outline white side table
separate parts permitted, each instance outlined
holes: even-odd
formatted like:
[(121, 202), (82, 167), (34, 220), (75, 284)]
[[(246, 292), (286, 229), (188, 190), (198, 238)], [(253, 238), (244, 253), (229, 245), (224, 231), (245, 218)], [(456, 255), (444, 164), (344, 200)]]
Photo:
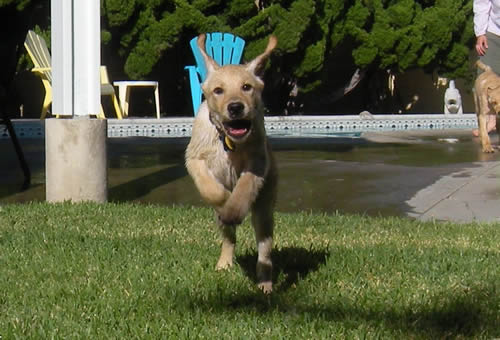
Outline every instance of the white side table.
[(154, 91), (156, 110), (156, 115), (158, 119), (160, 119), (159, 100), (159, 96), (158, 81), (114, 81), (113, 85), (117, 86), (119, 91), (119, 98), (124, 117), (128, 117), (129, 100), (130, 96), (130, 91), (131, 87), (153, 87)]

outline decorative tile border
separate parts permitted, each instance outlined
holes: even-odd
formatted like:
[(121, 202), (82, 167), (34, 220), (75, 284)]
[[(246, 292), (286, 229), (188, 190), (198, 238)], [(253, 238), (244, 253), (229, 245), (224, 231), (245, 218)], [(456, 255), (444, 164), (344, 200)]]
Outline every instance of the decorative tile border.
[[(268, 135), (278, 137), (297, 137), (334, 136), (338, 135), (347, 136), (359, 136), (362, 132), (371, 131), (435, 130), (450, 129), (472, 129), (477, 127), (476, 115), (472, 113), (458, 115), (430, 114), (422, 115), (375, 115), (368, 117), (363, 117), (358, 115), (312, 116), (289, 116), (265, 117), (266, 128)], [(108, 137), (112, 138), (129, 137), (153, 137), (157, 138), (176, 137), (187, 137), (191, 136), (193, 117), (185, 118), (137, 119), (108, 119)], [(12, 122), (19, 138), (44, 138), (45, 132), (44, 121), (36, 119), (17, 119)], [(0, 128), (0, 139), (10, 137), (3, 124)]]
[(297, 136), (330, 135), (360, 133), (370, 131), (396, 131), (413, 130), (472, 129), (477, 127), (477, 119), (475, 114), (450, 115), (438, 114), (416, 115), (398, 115), (374, 115), (370, 117), (352, 116), (301, 116), (279, 117), (266, 117), (266, 128), (269, 135), (278, 134)]
[(113, 119), (108, 119), (108, 137), (138, 137), (187, 137), (191, 136), (192, 124), (194, 119), (190, 117), (191, 118), (174, 118), (152, 119), (125, 119), (121, 120)]
[[(18, 138), (44, 138), (45, 134), (45, 124), (43, 120), (35, 119), (14, 119), (12, 121), (16, 134)], [(6, 127), (2, 124), (0, 127), (0, 139), (10, 138)]]

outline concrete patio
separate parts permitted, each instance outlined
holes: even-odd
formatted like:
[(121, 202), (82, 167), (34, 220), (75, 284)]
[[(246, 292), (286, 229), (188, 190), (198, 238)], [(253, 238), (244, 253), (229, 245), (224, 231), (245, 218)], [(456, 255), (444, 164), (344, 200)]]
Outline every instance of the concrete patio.
[[(500, 222), (500, 152), (485, 155), (480, 151), (478, 138), (473, 138), (469, 129), (445, 129), (441, 130), (363, 132), (357, 137), (348, 136), (300, 138), (275, 136), (271, 138), (280, 169), (279, 199), (277, 205), (278, 210), (284, 212), (307, 211), (349, 214), (353, 213), (377, 216), (407, 216), (424, 220), (431, 220), (463, 222)], [(128, 137), (108, 139), (108, 155), (109, 201), (119, 202), (130, 201), (166, 205), (175, 204), (204, 205), (185, 170), (183, 156), (189, 137), (167, 138)], [(32, 184), (28, 190), (20, 191), (23, 179), (12, 145), (8, 139), (4, 138), (0, 140), (2, 163), (0, 170), (0, 204), (45, 200), (44, 138), (21, 138), (22, 145), (33, 174)], [(497, 135), (492, 134), (492, 142), (498, 146)]]

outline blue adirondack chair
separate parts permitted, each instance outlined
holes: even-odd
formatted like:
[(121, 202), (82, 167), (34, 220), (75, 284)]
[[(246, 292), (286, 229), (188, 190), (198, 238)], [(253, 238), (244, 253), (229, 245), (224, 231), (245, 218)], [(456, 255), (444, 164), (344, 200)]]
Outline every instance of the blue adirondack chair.
[[(206, 53), (216, 61), (220, 65), (235, 64), (239, 64), (242, 56), (245, 43), (245, 41), (239, 37), (229, 33), (214, 32), (216, 33), (206, 33)], [(194, 114), (196, 117), (202, 98), (202, 94), (201, 85), (206, 78), (207, 72), (203, 58), (197, 45), (197, 36), (190, 41), (190, 45), (196, 61), (197, 66), (187, 66), (185, 67), (189, 72), (192, 100)]]

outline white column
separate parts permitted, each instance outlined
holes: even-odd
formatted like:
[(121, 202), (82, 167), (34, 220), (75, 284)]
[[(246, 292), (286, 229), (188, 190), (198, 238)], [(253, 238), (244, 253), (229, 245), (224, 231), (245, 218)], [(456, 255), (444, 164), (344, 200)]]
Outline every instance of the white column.
[(45, 139), (46, 151), (46, 201), (51, 202), (61, 202), (66, 201), (79, 202), (83, 201), (106, 202), (108, 193), (107, 188), (108, 184), (107, 169), (107, 150), (106, 146), (107, 130), (107, 121), (102, 119), (59, 119), (51, 118), (46, 120), (46, 135)]
[(52, 107), (53, 114), (64, 115), (83, 116), (94, 115), (100, 112), (100, 79), (99, 75), (100, 59), (100, 0), (51, 0), (51, 19), (52, 25), (51, 40), (52, 44), (53, 102)]
[(100, 81), (99, 77), (100, 53), (100, 0), (51, 0), (52, 41), (53, 103), (53, 115), (67, 115), (76, 118), (87, 118), (87, 119), (61, 119), (51, 118), (46, 120), (45, 128), (46, 162), (46, 199), (49, 203), (70, 200), (74, 202), (87, 201), (105, 202), (107, 198), (107, 151), (106, 147), (107, 129), (107, 121), (102, 119), (88, 119), (92, 115), (100, 112)]
[(96, 115), (100, 110), (100, 43), (100, 0), (73, 0), (74, 42), (74, 73), (76, 76), (74, 86), (75, 91), (74, 110), (74, 116), (83, 116), (91, 114)]
[(53, 100), (52, 107), (52, 113), (60, 115), (73, 115), (73, 76), (73, 34), (72, 30), (73, 24), (73, 6), (72, 1), (64, 0), (52, 0), (51, 5), (51, 24), (52, 28), (51, 33), (52, 79)]

